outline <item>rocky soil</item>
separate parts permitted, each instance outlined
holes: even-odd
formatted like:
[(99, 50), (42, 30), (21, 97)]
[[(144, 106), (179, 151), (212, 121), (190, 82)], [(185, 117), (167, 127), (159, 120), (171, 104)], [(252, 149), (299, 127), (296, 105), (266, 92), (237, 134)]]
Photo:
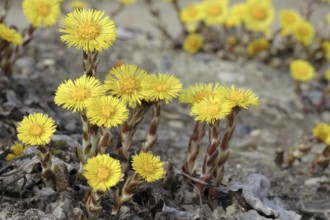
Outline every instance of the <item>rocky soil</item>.
[[(175, 74), (185, 86), (199, 82), (218, 82), (225, 85), (235, 85), (253, 90), (260, 98), (260, 105), (240, 113), (235, 133), (230, 146), (230, 156), (226, 168), (223, 186), (219, 188), (219, 206), (211, 210), (202, 194), (202, 201), (192, 196), (191, 188), (179, 185), (173, 189), (164, 189), (158, 184), (146, 185), (134, 199), (134, 203), (123, 207), (120, 214), (116, 219), (300, 219), (330, 219), (330, 186), (326, 184), (330, 176), (330, 167), (324, 170), (312, 169), (311, 162), (315, 156), (325, 146), (317, 145), (313, 146), (312, 152), (290, 168), (282, 169), (276, 166), (274, 162), (276, 149), (298, 145), (311, 134), (312, 128), (319, 122), (330, 122), (329, 106), (322, 113), (304, 112), (302, 105), (319, 99), (320, 92), (308, 92), (303, 102), (293, 92), (293, 82), (286, 68), (272, 68), (256, 61), (248, 61), (237, 58), (233, 61), (226, 61), (221, 58), (221, 54), (208, 54), (200, 53), (193, 55), (172, 48), (170, 44), (160, 37), (140, 31), (122, 28), (118, 26), (118, 41), (110, 50), (101, 53), (98, 74), (101, 80), (115, 63), (122, 61), (140, 66), (148, 71)], [(17, 61), (12, 78), (0, 77), (0, 219), (69, 219), (78, 213), (77, 207), (83, 207), (83, 196), (88, 187), (74, 180), (74, 169), (78, 161), (74, 148), (80, 143), (81, 125), (78, 115), (61, 109), (53, 103), (54, 91), (63, 80), (82, 75), (81, 52), (67, 48), (60, 40), (56, 28), (37, 31), (26, 55)], [(41, 188), (40, 167), (34, 153), (35, 149), (30, 149), (24, 157), (9, 163), (4, 159), (9, 151), (9, 146), (16, 141), (15, 127), (24, 115), (33, 112), (45, 112), (56, 120), (58, 128), (51, 145), (54, 157), (70, 164), (69, 168), (72, 185), (66, 192), (56, 192), (51, 189)], [(186, 155), (188, 141), (195, 121), (189, 116), (189, 107), (175, 102), (163, 106), (157, 141), (154, 151), (173, 164), (175, 175), (180, 179), (182, 162)], [(135, 142), (141, 142), (145, 136), (150, 118), (146, 117), (136, 134)], [(112, 204), (111, 194), (101, 203), (104, 208), (99, 218), (108, 219)], [(318, 87), (312, 83), (302, 89), (307, 91)], [(201, 169), (202, 155), (196, 165), (197, 171)], [(201, 156), (207, 145), (206, 139), (202, 148)]]

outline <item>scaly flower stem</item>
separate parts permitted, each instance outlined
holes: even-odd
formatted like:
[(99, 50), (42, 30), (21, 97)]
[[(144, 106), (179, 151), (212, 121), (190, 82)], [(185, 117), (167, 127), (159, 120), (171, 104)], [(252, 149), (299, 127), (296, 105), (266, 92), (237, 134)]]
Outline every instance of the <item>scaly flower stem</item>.
[(85, 164), (90, 157), (96, 156), (99, 142), (100, 136), (99, 128), (96, 126), (91, 126), (85, 114), (81, 113), (81, 118), (83, 126), (82, 144), (81, 148), (77, 149), (78, 156), (80, 160), (80, 167), (78, 172), (78, 176), (82, 176), (83, 172), (83, 164)]
[(83, 52), (82, 60), (83, 64), (84, 75), (85, 73), (87, 76), (91, 76), (95, 77), (96, 76), (97, 66), (99, 61), (98, 58), (98, 52), (96, 51), (97, 52), (91, 52), (89, 53)]
[(159, 102), (155, 101), (153, 107), (153, 116), (146, 139), (146, 140), (141, 146), (143, 151), (145, 152), (149, 151), (156, 141), (157, 139), (157, 131), (160, 118), (161, 111)]
[(203, 122), (196, 122), (192, 135), (190, 137), (188, 147), (188, 154), (186, 159), (182, 167), (182, 171), (188, 175), (192, 175), (195, 161), (199, 153), (200, 147), (200, 143), (205, 135), (205, 123)]
[(220, 153), (217, 160), (217, 169), (214, 171), (213, 178), (215, 186), (219, 186), (221, 182), (224, 175), (224, 166), (229, 156), (229, 145), (230, 141), (235, 129), (236, 123), (236, 119), (237, 115), (240, 110), (240, 108), (239, 107), (235, 107), (232, 111), (227, 117), (227, 123), (225, 132), (222, 140), (220, 146)]
[(98, 153), (100, 154), (104, 154), (106, 153), (108, 148), (112, 145), (113, 141), (113, 135), (111, 129), (109, 128), (100, 127), (100, 140), (98, 144)]
[(97, 219), (99, 214), (102, 209), (101, 204), (101, 200), (104, 194), (104, 192), (100, 190), (97, 190), (95, 191), (91, 189), (86, 193), (85, 197), (86, 203), (85, 202), (87, 212), (88, 214), (88, 220), (92, 220)]
[(50, 152), (48, 147), (44, 145), (39, 145), (38, 148), (38, 150), (36, 154), (38, 158), (40, 161), (42, 167), (41, 178), (45, 185), (48, 187), (54, 188), (55, 186), (55, 181), (54, 174), (51, 168), (52, 167), (51, 152)]
[(146, 102), (141, 102), (143, 103), (139, 106), (133, 109), (129, 120), (123, 124), (121, 128), (121, 132), (115, 148), (116, 151), (121, 158), (123, 163), (122, 166), (124, 171), (128, 169), (129, 152), (134, 134), (138, 125), (143, 119), (145, 114), (151, 105), (150, 103)]
[(200, 193), (205, 185), (204, 183), (208, 183), (212, 178), (212, 175), (214, 171), (217, 167), (217, 160), (219, 152), (218, 148), (219, 142), (220, 144), (219, 137), (219, 131), (220, 133), (219, 126), (219, 120), (213, 124), (209, 124), (209, 144), (204, 159), (202, 171), (202, 174), (199, 179), (200, 181), (195, 184), (195, 189)]
[(120, 197), (120, 204), (122, 204), (130, 201), (135, 193), (138, 189), (140, 185), (144, 182), (136, 172), (134, 172), (134, 174), (127, 179), (122, 189), (122, 193)]
[(317, 156), (314, 160), (312, 164), (312, 167), (315, 168), (320, 167), (324, 169), (325, 169), (329, 166), (330, 158), (330, 145), (327, 145), (325, 149), (322, 152), (322, 153)]

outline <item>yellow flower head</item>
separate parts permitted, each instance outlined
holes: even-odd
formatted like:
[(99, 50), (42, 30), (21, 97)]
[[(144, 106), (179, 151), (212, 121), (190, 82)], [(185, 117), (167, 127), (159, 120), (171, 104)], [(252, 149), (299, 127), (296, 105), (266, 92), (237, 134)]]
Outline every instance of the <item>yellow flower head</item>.
[(119, 0), (120, 3), (125, 4), (132, 4), (136, 2), (138, 0)]
[(9, 28), (3, 24), (0, 24), (0, 39), (3, 39), (8, 42), (13, 44), (18, 45), (22, 44), (22, 38), (21, 34), (16, 31), (15, 29)]
[(6, 157), (6, 161), (9, 161), (15, 158), (15, 157), (19, 157), (23, 155), (24, 151), (28, 149), (31, 146), (29, 145), (24, 146), (22, 143), (15, 143), (17, 144), (13, 144), (10, 148), (12, 153), (9, 153)]
[(145, 181), (150, 182), (154, 182), (160, 179), (164, 176), (165, 172), (163, 165), (163, 164), (160, 159), (160, 157), (154, 155), (150, 152), (141, 152), (138, 154), (133, 156), (132, 161), (132, 169), (142, 177)]
[(70, 110), (74, 112), (79, 111), (83, 111), (89, 98), (93, 98), (102, 96), (106, 92), (100, 81), (94, 77), (91, 77), (84, 75), (79, 78), (73, 81), (70, 79), (61, 84), (56, 91), (54, 100), (57, 105), (61, 106), (65, 109)]
[(330, 126), (328, 124), (324, 123), (320, 123), (318, 124), (314, 127), (313, 132), (314, 137), (315, 137), (324, 142), (326, 142), (326, 141), (330, 136)]
[(231, 103), (233, 107), (238, 107), (246, 109), (251, 105), (258, 105), (259, 101), (258, 98), (255, 93), (248, 89), (239, 88), (235, 88), (234, 84), (230, 87), (223, 87), (223, 86), (219, 88), (218, 92), (223, 96), (225, 100)]
[(265, 31), (272, 25), (275, 15), (274, 7), (273, 6), (271, 1), (267, 0), (248, 0), (247, 2), (245, 15), (244, 20), (246, 24), (248, 29), (252, 31)]
[(70, 2), (70, 7), (74, 9), (75, 10), (77, 10), (82, 9), (87, 7), (87, 3), (85, 1), (75, 0)]
[(224, 23), (228, 13), (228, 0), (211, 0), (203, 2), (204, 18), (206, 24), (209, 25), (218, 25)]
[(293, 29), (297, 26), (302, 19), (300, 15), (297, 11), (289, 9), (284, 9), (280, 11), (280, 25), (282, 29), (282, 34), (284, 35), (291, 34)]
[(228, 27), (238, 26), (242, 24), (244, 17), (245, 12), (246, 14), (246, 4), (244, 3), (239, 3), (234, 5), (230, 8), (229, 15), (225, 21), (225, 25)]
[(182, 9), (180, 13), (180, 18), (182, 22), (187, 23), (195, 23), (199, 21), (204, 17), (202, 4), (193, 3), (195, 4), (191, 4), (185, 8)]
[(190, 33), (185, 39), (183, 47), (185, 51), (189, 52), (190, 53), (194, 53), (198, 52), (201, 48), (203, 44), (203, 40), (202, 39), (199, 35), (194, 33)]
[(226, 101), (220, 96), (215, 96), (217, 97), (212, 97), (206, 98), (199, 102), (194, 103), (192, 106), (190, 114), (192, 116), (196, 116), (195, 119), (197, 121), (205, 121), (210, 124), (212, 124), (216, 121), (221, 119), (224, 118), (231, 113), (233, 106), (231, 102)]
[(163, 74), (159, 73), (158, 75), (152, 74), (148, 75), (142, 83), (143, 93), (145, 97), (146, 100), (151, 101), (160, 101), (165, 100), (166, 104), (167, 103), (178, 96), (179, 92), (181, 92), (182, 88), (182, 84), (181, 83), (175, 76), (167, 74)]
[(214, 85), (211, 83), (205, 84), (207, 83), (201, 83), (190, 86), (189, 86), (183, 90), (183, 91), (179, 97), (179, 101), (183, 103), (186, 103), (192, 105), (201, 101), (206, 98), (213, 97), (211, 96), (215, 95), (213, 88), (214, 86), (216, 90), (218, 86), (218, 84)]
[(269, 48), (270, 47), (269, 42), (267, 39), (263, 38), (254, 40), (248, 45), (247, 50), (248, 55), (252, 57), (259, 53), (259, 52), (263, 51), (267, 51)]
[(141, 104), (141, 100), (145, 97), (142, 93), (142, 82), (145, 78), (147, 76), (147, 72), (145, 70), (141, 69), (135, 65), (130, 65), (124, 64), (114, 68), (106, 75), (105, 86), (107, 89), (111, 91), (111, 94), (121, 99), (124, 103), (128, 103), (129, 106), (134, 108), (137, 104)]
[(324, 56), (327, 60), (330, 60), (330, 41), (323, 41), (321, 44), (321, 46)]
[(298, 22), (298, 23), (293, 30), (293, 36), (296, 41), (301, 43), (307, 46), (311, 44), (315, 34), (315, 32), (314, 28), (310, 22), (301, 20), (303, 21)]
[(34, 113), (24, 117), (22, 121), (18, 124), (17, 130), (18, 134), (17, 135), (19, 140), (23, 143), (29, 145), (43, 145), (49, 143), (53, 134), (55, 133), (56, 127), (54, 120), (50, 118), (46, 115), (41, 113)]
[(290, 67), (291, 76), (296, 80), (298, 81), (305, 82), (310, 80), (314, 78), (315, 74), (315, 71), (313, 66), (308, 62), (307, 61), (298, 59), (291, 62)]
[(93, 190), (106, 190), (116, 185), (121, 179), (123, 174), (122, 173), (121, 165), (119, 161), (105, 154), (101, 154), (103, 155), (98, 155), (87, 160), (87, 162), (84, 167), (84, 175), (88, 182), (88, 183)]
[(91, 124), (95, 124), (100, 127), (101, 126), (103, 126), (107, 128), (114, 127), (115, 127), (121, 124), (128, 119), (128, 110), (125, 104), (120, 101), (119, 99), (109, 96), (101, 96), (103, 97), (93, 98), (88, 101), (86, 105), (86, 114)]
[(109, 16), (104, 16), (104, 12), (96, 10), (90, 9), (84, 9), (80, 10), (76, 10), (68, 14), (62, 21), (60, 32), (64, 33), (60, 40), (67, 42), (68, 47), (74, 46), (78, 49), (82, 49), (87, 52), (101, 51), (108, 48), (112, 45), (116, 38), (115, 24), (110, 18)]
[(329, 67), (326, 71), (325, 76), (326, 80), (330, 82), (330, 69)]
[(61, 13), (60, 6), (60, 2), (55, 0), (49, 1), (51, 0), (23, 0), (23, 12), (29, 22), (35, 27), (47, 27), (52, 26), (56, 24)]

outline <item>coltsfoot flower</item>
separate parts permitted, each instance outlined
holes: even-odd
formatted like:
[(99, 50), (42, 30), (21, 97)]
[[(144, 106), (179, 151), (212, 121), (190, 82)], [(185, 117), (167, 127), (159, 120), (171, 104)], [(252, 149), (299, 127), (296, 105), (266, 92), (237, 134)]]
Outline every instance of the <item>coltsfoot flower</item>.
[(91, 124), (95, 124), (100, 127), (101, 126), (103, 126), (107, 128), (114, 127), (115, 127), (121, 124), (127, 120), (128, 116), (128, 109), (127, 109), (125, 104), (118, 99), (110, 96), (101, 96), (103, 97), (93, 98), (88, 101), (86, 105), (86, 114)]
[(163, 165), (163, 164), (160, 159), (160, 157), (154, 155), (150, 152), (141, 152), (138, 154), (133, 156), (132, 161), (132, 169), (139, 174), (142, 178), (148, 182), (154, 182), (160, 179), (164, 176), (165, 172)]
[(23, 9), (23, 12), (29, 22), (35, 27), (47, 27), (55, 25), (57, 22), (61, 13), (60, 6), (60, 1), (56, 0), (24, 0), (22, 5)]
[(93, 98), (103, 96), (105, 92), (105, 90), (100, 81), (94, 77), (91, 77), (84, 75), (79, 78), (73, 81), (70, 79), (61, 84), (58, 88), (56, 92), (54, 100), (57, 105), (61, 106), (65, 109), (70, 110), (74, 112), (79, 111), (83, 111), (89, 98)]
[(231, 103), (233, 107), (239, 107), (245, 109), (246, 109), (251, 105), (258, 105), (259, 101), (258, 98), (255, 93), (248, 89), (239, 88), (235, 88), (234, 84), (230, 87), (223, 87), (223, 86), (219, 88), (219, 92), (224, 98), (226, 100)]
[(246, 24), (248, 29), (252, 31), (261, 31), (263, 32), (267, 30), (272, 25), (275, 15), (275, 11), (271, 1), (269, 0), (248, 0), (247, 2), (244, 20)]
[(92, 189), (97, 190), (106, 190), (116, 185), (121, 179), (123, 174), (122, 173), (121, 165), (119, 161), (105, 154), (101, 154), (103, 155), (98, 155), (87, 160), (87, 162), (84, 167), (84, 175), (88, 182), (88, 183)]
[(270, 45), (268, 40), (264, 38), (260, 38), (262, 39), (258, 39), (254, 40), (248, 45), (247, 50), (248, 55), (252, 57), (256, 55), (260, 52), (263, 51), (267, 51), (269, 49)]
[(314, 137), (315, 137), (322, 141), (326, 143), (327, 142), (329, 141), (330, 135), (330, 126), (328, 124), (324, 123), (319, 123), (314, 127), (313, 132)]
[(183, 8), (180, 12), (180, 20), (185, 23), (195, 23), (201, 21), (204, 16), (203, 8), (202, 4), (192, 3), (194, 4), (191, 4), (185, 8)]
[(83, 49), (86, 53), (91, 52), (104, 50), (108, 48), (112, 45), (116, 38), (116, 34), (115, 25), (109, 16), (104, 16), (104, 12), (96, 10), (90, 9), (84, 9), (80, 10), (76, 10), (68, 14), (62, 21), (60, 32), (65, 34), (61, 36), (61, 40), (66, 42), (69, 47), (73, 46), (79, 49)]
[(0, 39), (4, 39), (6, 41), (15, 45), (21, 45), (22, 43), (22, 38), (21, 34), (16, 31), (15, 29), (9, 28), (3, 24), (0, 24)]
[(182, 85), (179, 79), (172, 75), (164, 74), (159, 73), (158, 75), (152, 74), (148, 75), (142, 83), (143, 93), (145, 97), (146, 100), (151, 101), (160, 101), (164, 100), (167, 103), (178, 96), (182, 89)]
[(201, 48), (203, 44), (203, 40), (198, 34), (192, 33), (188, 35), (187, 36), (184, 41), (184, 45), (183, 46), (184, 50), (190, 53), (194, 53), (198, 52)]
[(204, 16), (204, 20), (207, 25), (218, 25), (224, 23), (225, 19), (227, 18), (228, 10), (228, 0), (220, 0), (222, 1), (214, 0), (210, 0), (208, 1), (204, 1), (203, 4)]
[(214, 94), (213, 87), (217, 89), (218, 85), (214, 85), (211, 83), (205, 84), (207, 83), (200, 83), (198, 84), (197, 84), (189, 86), (183, 90), (179, 97), (179, 101), (183, 103), (186, 103), (192, 105), (201, 101), (206, 98), (212, 97)]
[(10, 148), (12, 153), (9, 153), (6, 157), (6, 161), (9, 161), (15, 158), (16, 157), (22, 156), (25, 151), (26, 150), (31, 146), (29, 145), (24, 145), (21, 143), (15, 143), (17, 144), (13, 144)]
[(280, 11), (280, 25), (282, 29), (281, 34), (285, 36), (292, 33), (292, 32), (302, 19), (300, 15), (297, 11), (289, 9), (284, 9)]
[(291, 76), (297, 81), (306, 82), (314, 78), (315, 76), (315, 71), (313, 66), (308, 62), (304, 60), (299, 59), (291, 62), (290, 67)]
[(298, 23), (293, 30), (293, 36), (296, 41), (301, 43), (307, 46), (311, 44), (313, 40), (315, 33), (315, 32), (314, 28), (310, 22), (302, 20), (303, 21), (298, 22)]
[(22, 121), (18, 124), (17, 130), (18, 134), (17, 135), (19, 140), (23, 143), (29, 145), (43, 145), (49, 143), (53, 134), (55, 133), (56, 127), (54, 120), (50, 118), (46, 115), (41, 113), (34, 113), (24, 117)]
[(232, 6), (229, 11), (229, 15), (226, 19), (225, 21), (225, 25), (228, 27), (238, 26), (242, 24), (243, 23), (244, 15), (246, 12), (246, 4), (244, 3), (239, 3)]
[(195, 116), (195, 120), (198, 121), (205, 121), (210, 124), (212, 124), (216, 121), (224, 118), (231, 113), (233, 107), (233, 103), (224, 100), (224, 98), (219, 95), (220, 96), (212, 97), (208, 98), (201, 101), (192, 105), (191, 111), (190, 114), (191, 116)]
[(112, 69), (106, 76), (105, 84), (105, 88), (110, 90), (112, 95), (117, 97), (121, 99), (125, 103), (129, 106), (134, 108), (137, 104), (141, 104), (141, 100), (145, 97), (142, 93), (142, 82), (145, 78), (147, 76), (147, 72), (145, 70), (141, 69), (135, 65), (130, 65), (124, 64), (119, 66)]

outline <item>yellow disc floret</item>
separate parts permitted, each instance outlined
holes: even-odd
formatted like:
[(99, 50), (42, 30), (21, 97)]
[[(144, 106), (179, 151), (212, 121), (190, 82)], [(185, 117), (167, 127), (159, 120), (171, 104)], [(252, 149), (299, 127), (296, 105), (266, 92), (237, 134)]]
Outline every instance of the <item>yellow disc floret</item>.
[(233, 106), (234, 107), (239, 107), (245, 109), (252, 105), (258, 105), (259, 101), (259, 100), (255, 93), (248, 89), (238, 88), (237, 88), (233, 85), (230, 87), (225, 87), (221, 86), (218, 90), (219, 94), (223, 96), (226, 101), (230, 102)]
[(270, 45), (268, 40), (264, 38), (260, 38), (262, 39), (258, 39), (254, 40), (248, 45), (247, 50), (248, 55), (252, 57), (259, 53), (259, 52), (263, 51), (267, 51), (269, 49)]
[(261, 31), (263, 32), (268, 30), (272, 24), (275, 16), (275, 12), (271, 1), (267, 0), (248, 0), (247, 3), (246, 7), (244, 20), (246, 24), (248, 29), (252, 31)]
[(203, 40), (202, 39), (198, 34), (192, 33), (185, 38), (183, 49), (184, 47), (184, 50), (190, 53), (194, 53), (198, 52), (201, 48), (203, 44)]
[(87, 103), (86, 108), (86, 114), (91, 124), (93, 124), (106, 127), (106, 128), (115, 127), (123, 123), (127, 120), (128, 116), (128, 109), (127, 109), (125, 104), (118, 99), (110, 96), (102, 96), (102, 97), (90, 99)]
[(114, 96), (121, 99), (125, 103), (134, 108), (137, 104), (141, 104), (141, 101), (144, 97), (142, 89), (142, 82), (147, 75), (146, 71), (134, 65), (124, 64), (114, 68), (106, 75), (105, 86), (111, 93)]
[(298, 23), (293, 30), (293, 36), (296, 41), (301, 43), (307, 46), (311, 44), (315, 34), (315, 32), (314, 28), (310, 22), (301, 20), (303, 21), (298, 22)]
[(24, 117), (23, 119), (18, 126), (17, 129), (18, 134), (17, 135), (19, 140), (23, 143), (29, 145), (42, 145), (46, 144), (50, 142), (52, 136), (56, 129), (56, 126), (54, 120), (48, 117), (47, 115), (39, 113), (35, 113)]
[(87, 179), (88, 183), (93, 190), (107, 190), (112, 187), (116, 185), (121, 179), (123, 174), (122, 175), (121, 165), (119, 161), (109, 156), (109, 155), (104, 154), (102, 155), (98, 155), (87, 160), (87, 162), (84, 167), (84, 175)]
[(48, 0), (23, 0), (23, 5), (22, 3), (23, 11), (23, 12), (29, 22), (35, 27), (45, 27), (52, 26), (56, 24), (59, 18), (61, 12), (60, 7), (60, 2), (55, 0), (52, 1)]
[(291, 62), (290, 67), (291, 76), (296, 80), (298, 81), (305, 82), (310, 80), (314, 78), (315, 76), (315, 71), (313, 66), (308, 62), (307, 61), (298, 59)]
[(160, 159), (160, 157), (154, 155), (150, 152), (142, 152), (138, 154), (133, 156), (132, 161), (132, 169), (140, 175), (145, 181), (150, 182), (154, 182), (160, 179), (164, 176), (165, 172), (163, 165), (163, 164)]
[(190, 115), (195, 116), (195, 120), (198, 121), (204, 121), (210, 124), (212, 124), (221, 119), (224, 118), (231, 113), (233, 107), (232, 103), (229, 102), (224, 100), (222, 96), (216, 96), (218, 97), (214, 97), (206, 98), (199, 102), (194, 103), (192, 106), (191, 110)]
[(66, 42), (69, 47), (73, 46), (78, 49), (82, 49), (87, 52), (101, 51), (108, 48), (112, 45), (116, 38), (115, 24), (108, 16), (104, 16), (104, 12), (96, 10), (86, 9), (76, 10), (70, 13), (63, 19), (60, 31), (65, 35), (61, 36), (61, 40)]
[(105, 92), (104, 88), (101, 84), (101, 82), (94, 77), (91, 77), (84, 75), (83, 76), (73, 81), (71, 79), (66, 81), (60, 85), (56, 91), (54, 100), (57, 105), (61, 106), (65, 109), (70, 110), (74, 112), (79, 111), (83, 111), (87, 103), (88, 99), (102, 96)]
[(161, 73), (157, 75), (154, 74), (148, 75), (144, 81), (142, 83), (143, 93), (145, 97), (146, 100), (151, 101), (160, 101), (164, 100), (167, 103), (178, 96), (180, 91), (182, 90), (182, 85), (181, 83), (175, 76), (166, 74), (161, 74)]

